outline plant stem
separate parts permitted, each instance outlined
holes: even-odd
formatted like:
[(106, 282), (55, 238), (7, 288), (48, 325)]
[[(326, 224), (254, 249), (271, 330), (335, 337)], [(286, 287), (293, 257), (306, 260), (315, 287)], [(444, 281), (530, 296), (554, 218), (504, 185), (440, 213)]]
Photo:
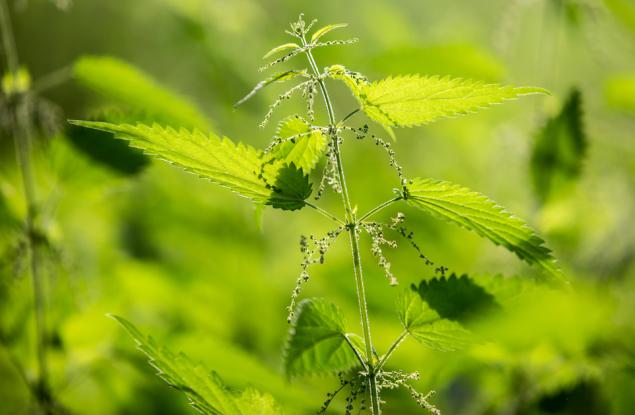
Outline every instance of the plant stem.
[(346, 225), (346, 222), (345, 222), (339, 218), (322, 208), (309, 202), (304, 201), (305, 205), (312, 208), (324, 216), (342, 225)]
[(332, 104), (324, 81), (320, 76), (320, 71), (314, 59), (304, 36), (301, 39), (309, 63), (318, 81), (322, 93), (329, 119), (329, 129), (336, 161), (336, 168), (341, 187), (342, 199), (346, 214), (347, 229), (352, 253), (358, 303), (366, 351), (366, 362), (372, 411), (373, 415), (381, 415), (379, 393), (376, 383), (376, 374), (373, 363), (373, 347), (372, 343), (368, 310), (365, 291), (358, 239), (357, 228), (358, 223), (351, 205), (342, 163), (339, 144), (339, 138), (337, 134), (336, 122)]
[[(46, 351), (46, 326), (43, 282), (41, 277), (37, 247), (37, 211), (35, 187), (30, 159), (32, 128), (29, 116), (30, 111), (28, 93), (23, 93), (12, 98), (16, 100), (15, 104), (15, 119), (16, 131), (14, 135), (16, 150), (16, 159), (21, 171), (25, 201), (27, 208), (25, 224), (30, 271), (33, 287), (36, 333), (36, 344), (38, 368), (38, 378), (36, 387), (39, 403), (45, 413), (50, 414), (52, 410)], [(2, 33), (4, 55), (10, 75), (14, 76), (20, 67), (8, 9), (6, 0), (0, 0), (0, 25)]]
[(406, 338), (409, 334), (408, 330), (404, 330), (400, 335), (393, 343), (390, 347), (386, 354), (385, 354), (379, 362), (377, 366), (377, 370), (381, 370), (387, 361), (388, 361), (392, 354), (401, 344)]
[(372, 209), (361, 217), (358, 222), (362, 222), (369, 217), (383, 209), (398, 201), (402, 199), (402, 196), (398, 196), (383, 203), (379, 205)]

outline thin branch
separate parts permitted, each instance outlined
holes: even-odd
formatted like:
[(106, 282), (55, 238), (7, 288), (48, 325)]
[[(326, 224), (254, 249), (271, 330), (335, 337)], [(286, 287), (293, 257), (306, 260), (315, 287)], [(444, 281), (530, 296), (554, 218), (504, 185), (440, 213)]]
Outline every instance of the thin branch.
[(393, 353), (401, 344), (407, 337), (410, 333), (406, 330), (404, 330), (391, 346), (385, 355), (382, 357), (377, 366), (377, 370), (381, 370), (385, 364), (389, 359)]
[(309, 202), (305, 201), (305, 205), (310, 207), (312, 208), (324, 216), (342, 225), (346, 225), (346, 222), (339, 218), (322, 208)]
[(357, 222), (361, 222), (368, 218), (387, 207), (400, 200), (402, 200), (402, 196), (398, 196), (385, 202), (379, 205), (372, 209), (361, 217)]
[(360, 108), (358, 108), (351, 112), (342, 119), (339, 123), (340, 126), (342, 124), (354, 115), (360, 111)]
[(362, 365), (362, 367), (366, 372), (368, 369), (366, 363), (363, 358), (359, 353), (359, 351), (355, 348), (350, 339), (349, 339), (347, 334), (344, 334), (344, 337), (347, 343), (353, 351), (361, 365)]

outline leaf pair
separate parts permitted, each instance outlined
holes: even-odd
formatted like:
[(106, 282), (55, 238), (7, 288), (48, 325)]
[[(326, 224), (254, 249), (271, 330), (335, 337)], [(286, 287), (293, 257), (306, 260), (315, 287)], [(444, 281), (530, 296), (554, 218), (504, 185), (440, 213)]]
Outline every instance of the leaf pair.
[(211, 181), (255, 202), (286, 210), (294, 210), (303, 208), (305, 199), (311, 194), (311, 185), (306, 175), (292, 162), (265, 156), (262, 152), (250, 146), (234, 142), (227, 138), (221, 138), (213, 134), (206, 135), (198, 131), (176, 130), (170, 127), (164, 128), (156, 124), (150, 126), (146, 125), (114, 124), (101, 122), (71, 121), (72, 124), (109, 132), (129, 142), (130, 146), (141, 149), (146, 153), (178, 166), (191, 173)]
[(230, 391), (215, 372), (209, 372), (199, 364), (195, 364), (184, 354), (175, 355), (166, 348), (158, 345), (151, 337), (147, 337), (140, 333), (135, 326), (123, 318), (116, 316), (110, 316), (121, 325), (136, 342), (139, 350), (143, 352), (149, 359), (149, 363), (157, 370), (157, 374), (169, 385), (185, 394), (193, 407), (202, 414), (211, 415), (271, 415), (282, 414), (271, 396), (263, 394), (253, 389), (247, 389), (240, 393)]

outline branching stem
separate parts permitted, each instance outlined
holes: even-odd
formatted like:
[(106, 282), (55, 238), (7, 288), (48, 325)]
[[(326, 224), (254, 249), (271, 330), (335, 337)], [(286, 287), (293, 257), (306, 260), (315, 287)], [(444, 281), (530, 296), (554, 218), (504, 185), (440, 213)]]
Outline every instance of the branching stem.
[(346, 214), (347, 232), (348, 230), (353, 260), (354, 272), (359, 309), (366, 351), (366, 360), (372, 412), (375, 415), (381, 415), (379, 394), (376, 382), (376, 373), (373, 363), (373, 351), (368, 310), (365, 291), (357, 231), (357, 221), (351, 205), (344, 173), (341, 157), (335, 117), (333, 107), (324, 80), (320, 76), (320, 72), (306, 40), (303, 34), (301, 39), (303, 46), (306, 50), (304, 52), (314, 73), (317, 78), (327, 111), (329, 120), (329, 130), (333, 146), (337, 172), (342, 190), (341, 195)]
[(409, 334), (408, 330), (404, 330), (396, 340), (392, 344), (387, 352), (381, 359), (377, 365), (377, 370), (381, 370), (386, 363), (390, 358), (393, 353), (401, 344), (405, 340)]
[(399, 196), (382, 203), (371, 210), (370, 211), (360, 217), (359, 222), (362, 222), (378, 212), (398, 201), (402, 199), (402, 198), (403, 197)]
[(333, 214), (320, 207), (309, 202), (305, 201), (305, 205), (312, 208), (324, 216), (342, 225), (346, 225), (346, 222), (339, 218)]

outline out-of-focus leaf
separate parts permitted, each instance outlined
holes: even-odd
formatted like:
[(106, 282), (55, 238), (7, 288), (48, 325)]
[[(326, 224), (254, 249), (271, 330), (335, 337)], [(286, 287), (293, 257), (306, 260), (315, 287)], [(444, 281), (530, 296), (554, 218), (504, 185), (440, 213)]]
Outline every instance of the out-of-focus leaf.
[(166, 348), (158, 345), (153, 339), (142, 334), (133, 324), (118, 316), (112, 316), (128, 333), (136, 342), (139, 350), (143, 352), (149, 359), (149, 363), (158, 370), (157, 374), (169, 385), (185, 394), (193, 407), (203, 414), (216, 415), (273, 415), (283, 413), (277, 407), (272, 398), (253, 389), (247, 389), (240, 395), (232, 392), (223, 384), (219, 376), (214, 372), (209, 372), (199, 364), (193, 363), (187, 356), (182, 353), (175, 355)]
[(397, 306), (398, 313), (402, 325), (414, 339), (427, 346), (433, 349), (443, 351), (450, 351), (459, 350), (474, 343), (474, 335), (460, 325), (458, 322), (449, 320), (443, 318), (424, 301), (417, 293), (412, 290), (406, 290), (398, 297)]
[(483, 195), (456, 184), (430, 179), (416, 178), (407, 185), (407, 203), (435, 216), (456, 224), (474, 232), (498, 245), (502, 245), (530, 264), (535, 264), (559, 281), (563, 278), (549, 249), (544, 246), (544, 241), (522, 220), (512, 215), (495, 202)]
[(292, 163), (307, 174), (314, 169), (321, 157), (325, 154), (328, 142), (328, 138), (322, 131), (316, 130), (312, 130), (310, 124), (305, 120), (298, 116), (292, 116), (281, 121), (278, 126), (276, 133), (276, 138), (282, 140), (301, 135), (291, 141), (287, 141), (275, 147), (271, 154), (277, 159), (284, 160), (289, 163)]
[(371, 67), (382, 73), (423, 73), (429, 75), (446, 75), (471, 79), (479, 79), (491, 82), (499, 81), (505, 75), (505, 68), (503, 64), (488, 52), (472, 44), (444, 44), (419, 47), (415, 46), (406, 46), (389, 49), (373, 56), (370, 60)]
[(559, 114), (548, 120), (544, 127), (538, 132), (531, 159), (531, 171), (535, 192), (543, 203), (552, 196), (561, 184), (566, 184), (577, 178), (580, 174), (587, 146), (587, 139), (584, 128), (582, 106), (582, 98), (579, 90), (573, 89), (569, 95)]
[(348, 24), (346, 23), (341, 23), (337, 24), (330, 24), (319, 29), (314, 32), (311, 38), (311, 42), (309, 43), (314, 43), (316, 42), (322, 37), (328, 33), (339, 28), (343, 28), (348, 26)]
[(635, 115), (635, 76), (621, 76), (619, 77), (614, 77), (607, 80), (606, 85), (606, 97), (609, 105), (614, 108), (627, 111)]
[(417, 291), (421, 298), (435, 311), (443, 318), (457, 321), (463, 324), (500, 308), (494, 297), (481, 286), (476, 283), (466, 275), (458, 277), (454, 274), (448, 277), (435, 278), (421, 281)]
[(628, 0), (603, 0), (606, 5), (613, 13), (616, 18), (632, 31), (635, 32), (635, 4), (634, 4)]
[(305, 199), (311, 194), (311, 185), (305, 175), (292, 164), (277, 160), (264, 163), (262, 152), (241, 143), (236, 144), (227, 138), (221, 138), (212, 134), (206, 135), (196, 130), (192, 132), (182, 129), (178, 131), (171, 128), (164, 128), (155, 124), (151, 126), (140, 124), (135, 126), (128, 124), (114, 124), (101, 122), (71, 121), (72, 124), (113, 133), (117, 137), (128, 141), (130, 146), (141, 149), (146, 153), (176, 165), (191, 173), (211, 181), (256, 202), (287, 210), (294, 210), (303, 208)]
[(343, 317), (339, 309), (333, 304), (323, 299), (304, 299), (297, 307), (284, 351), (284, 362), (285, 372), (290, 376), (315, 375), (333, 373), (349, 369), (358, 364), (358, 360), (347, 342), (346, 337)]
[[(75, 78), (82, 84), (94, 90), (106, 98), (111, 103), (129, 110), (132, 115), (145, 114), (158, 122), (163, 122), (182, 127), (206, 130), (211, 128), (209, 120), (204, 116), (197, 107), (185, 98), (161, 85), (144, 72), (128, 63), (114, 57), (102, 56), (85, 56), (76, 61), (73, 68)], [(144, 121), (130, 117), (126, 122)]]

